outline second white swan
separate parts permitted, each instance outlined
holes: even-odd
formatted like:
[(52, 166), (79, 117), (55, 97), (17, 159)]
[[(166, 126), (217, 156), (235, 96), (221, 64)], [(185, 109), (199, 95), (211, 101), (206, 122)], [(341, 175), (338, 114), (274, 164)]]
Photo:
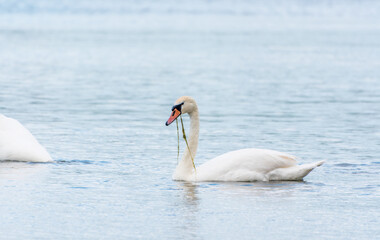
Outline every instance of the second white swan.
[(172, 113), (166, 124), (168, 126), (177, 118), (182, 114), (188, 113), (190, 117), (190, 135), (188, 143), (189, 149), (186, 148), (181, 161), (179, 162), (173, 175), (173, 180), (188, 181), (269, 181), (273, 180), (282, 181), (301, 181), (310, 172), (315, 168), (322, 165), (324, 161), (315, 162), (309, 164), (297, 165), (296, 158), (289, 154), (271, 150), (250, 148), (229, 152), (210, 160), (194, 169), (192, 158), (195, 158), (198, 145), (199, 131), (199, 116), (197, 104), (193, 98), (186, 96), (178, 98), (172, 109)]
[(36, 162), (51, 162), (52, 160), (49, 154), (46, 150), (26, 128), (18, 121), (0, 114), (0, 161), (13, 161)]

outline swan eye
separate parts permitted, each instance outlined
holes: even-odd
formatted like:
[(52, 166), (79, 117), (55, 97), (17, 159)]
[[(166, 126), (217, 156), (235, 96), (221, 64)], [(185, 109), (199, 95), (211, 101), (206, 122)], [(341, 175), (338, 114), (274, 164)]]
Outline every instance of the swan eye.
[(176, 109), (181, 112), (182, 105), (185, 103), (183, 101), (182, 103), (175, 105), (172, 107), (172, 112), (175, 108)]

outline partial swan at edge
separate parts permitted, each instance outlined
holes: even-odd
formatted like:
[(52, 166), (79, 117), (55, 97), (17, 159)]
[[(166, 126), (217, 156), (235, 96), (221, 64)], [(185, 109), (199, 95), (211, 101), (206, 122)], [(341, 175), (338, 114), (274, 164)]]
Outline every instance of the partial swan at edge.
[(36, 162), (51, 162), (52, 160), (49, 154), (43, 146), (41, 146), (34, 136), (18, 121), (0, 114), (0, 161), (13, 161)]
[(297, 165), (296, 158), (289, 154), (271, 150), (251, 148), (228, 152), (210, 160), (194, 169), (191, 157), (195, 158), (198, 145), (199, 131), (199, 116), (197, 104), (193, 98), (187, 96), (183, 96), (178, 99), (172, 109), (172, 113), (166, 124), (168, 126), (177, 118), (182, 114), (188, 113), (190, 117), (190, 135), (188, 143), (191, 153), (186, 147), (181, 161), (179, 162), (173, 175), (173, 180), (194, 181), (270, 181), (275, 180), (280, 181), (300, 181), (310, 172), (315, 168), (322, 165), (324, 161), (315, 162), (309, 164)]

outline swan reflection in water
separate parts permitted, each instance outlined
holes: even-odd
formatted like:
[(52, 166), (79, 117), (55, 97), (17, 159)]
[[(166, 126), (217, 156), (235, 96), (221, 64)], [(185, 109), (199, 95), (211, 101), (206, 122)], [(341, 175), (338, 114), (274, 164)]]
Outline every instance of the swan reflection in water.
[(187, 205), (198, 205), (202, 200), (202, 198), (207, 198), (211, 194), (213, 195), (218, 194), (214, 197), (232, 198), (239, 197), (245, 197), (250, 198), (255, 197), (276, 196), (285, 198), (293, 196), (294, 192), (310, 191), (315, 184), (303, 181), (274, 181), (266, 182), (257, 181), (253, 182), (205, 182), (201, 183), (185, 182), (178, 182), (178, 188), (182, 193), (182, 198)]
[(5, 181), (8, 180), (23, 180), (33, 178), (40, 178), (42, 174), (42, 173), (46, 172), (48, 168), (47, 164), (41, 163), (29, 163), (25, 162), (5, 161), (0, 161), (0, 183)]
[(202, 233), (202, 227), (205, 221), (209, 221), (217, 222), (221, 219), (228, 218), (231, 212), (236, 211), (236, 214), (240, 214), (242, 218), (246, 217), (245, 213), (247, 205), (251, 211), (256, 211), (261, 212), (257, 208), (277, 205), (279, 201), (286, 203), (292, 202), (296, 199), (298, 194), (303, 195), (302, 192), (311, 191), (316, 188), (320, 188), (319, 184), (299, 181), (285, 181), (263, 182), (257, 181), (255, 182), (205, 182), (201, 183), (197, 182), (177, 182), (178, 198), (174, 207), (176, 208), (176, 220), (174, 224), (181, 230), (181, 232), (194, 239), (203, 238)]
[(197, 205), (199, 200), (198, 193), (198, 188), (197, 184), (190, 182), (178, 182), (178, 188), (183, 190), (182, 193), (183, 200), (188, 204), (191, 205)]

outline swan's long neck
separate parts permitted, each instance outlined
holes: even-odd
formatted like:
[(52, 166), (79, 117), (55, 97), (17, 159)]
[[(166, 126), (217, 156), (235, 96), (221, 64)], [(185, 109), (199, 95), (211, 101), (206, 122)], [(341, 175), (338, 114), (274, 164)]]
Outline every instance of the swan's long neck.
[(173, 179), (178, 180), (188, 180), (189, 177), (194, 173), (194, 169), (193, 165), (192, 158), (195, 159), (196, 152), (197, 152), (199, 133), (199, 118), (198, 109), (196, 108), (193, 112), (189, 113), (190, 119), (190, 134), (188, 140), (188, 144), (191, 152), (191, 156), (189, 150), (185, 145), (185, 150), (182, 159), (177, 166), (175, 171), (173, 175)]

